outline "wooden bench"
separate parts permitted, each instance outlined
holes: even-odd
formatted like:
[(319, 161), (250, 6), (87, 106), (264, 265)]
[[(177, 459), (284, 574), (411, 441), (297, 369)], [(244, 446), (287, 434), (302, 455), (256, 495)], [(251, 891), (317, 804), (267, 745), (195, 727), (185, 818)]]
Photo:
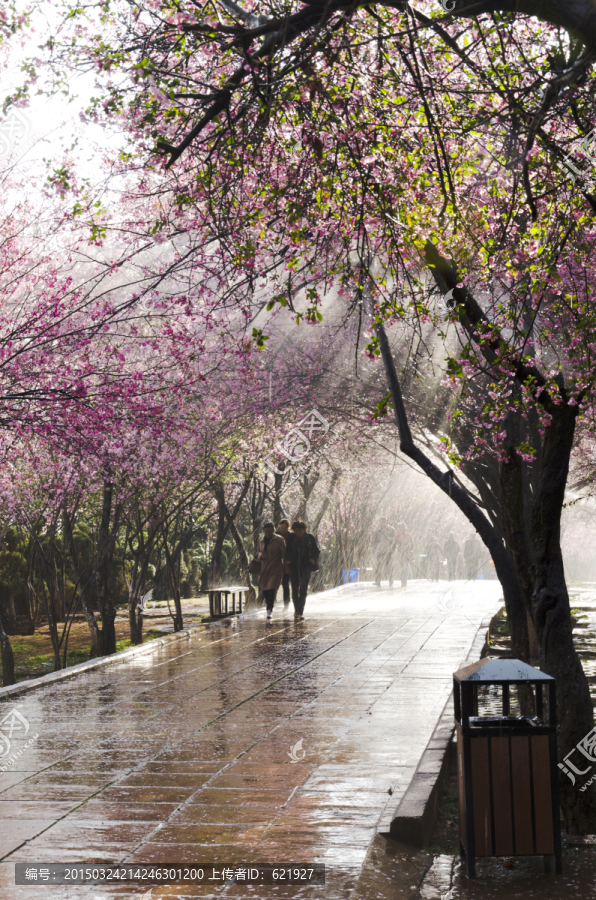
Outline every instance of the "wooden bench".
[[(242, 586), (221, 587), (209, 589), (209, 602), (210, 616), (214, 618), (242, 613), (243, 594), (249, 589), (244, 585)], [(232, 610), (229, 609), (229, 602), (231, 596)], [(236, 609), (236, 597), (238, 597), (238, 609)]]

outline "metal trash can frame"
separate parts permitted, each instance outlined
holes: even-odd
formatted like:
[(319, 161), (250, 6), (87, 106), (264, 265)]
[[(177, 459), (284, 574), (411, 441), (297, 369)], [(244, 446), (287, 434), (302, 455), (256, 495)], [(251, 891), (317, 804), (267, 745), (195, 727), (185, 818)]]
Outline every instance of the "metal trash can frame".
[[(466, 860), (468, 877), (474, 878), (476, 857), (539, 855), (555, 858), (555, 872), (562, 872), (556, 736), (556, 684), (555, 679), (519, 660), (485, 658), (454, 673), (454, 707), (457, 738), (460, 823), (460, 853)], [(535, 716), (510, 717), (510, 685), (532, 685), (535, 702)], [(478, 689), (480, 685), (496, 685), (502, 688), (502, 716), (478, 717)], [(545, 702), (544, 689), (548, 691), (548, 722), (544, 721)]]

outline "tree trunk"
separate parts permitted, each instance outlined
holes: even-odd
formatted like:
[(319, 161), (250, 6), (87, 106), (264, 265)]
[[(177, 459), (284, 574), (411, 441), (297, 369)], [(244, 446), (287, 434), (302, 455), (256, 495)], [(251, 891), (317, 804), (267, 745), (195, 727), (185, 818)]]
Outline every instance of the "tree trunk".
[(16, 683), (14, 657), (9, 638), (5, 630), (2, 614), (0, 611), (0, 652), (2, 660), (2, 683), (5, 688)]
[(319, 473), (315, 473), (310, 479), (308, 474), (300, 478), (300, 484), (302, 491), (302, 496), (294, 519), (300, 520), (306, 518), (307, 512), (308, 502), (317, 483), (320, 477)]
[[(528, 494), (517, 453), (511, 451), (502, 471), (503, 519), (511, 534), (508, 541), (522, 586), (528, 595), (531, 586), (531, 615), (538, 641), (540, 668), (557, 679), (558, 745), (560, 758), (572, 751), (577, 742), (593, 729), (593, 709), (587, 680), (573, 642), (569, 599), (566, 586), (560, 541), (560, 522), (578, 407), (569, 405), (563, 379), (558, 377), (560, 397), (556, 402), (543, 390), (544, 408), (551, 418), (534, 464), (539, 477), (534, 485), (529, 521), (523, 498)], [(460, 311), (459, 320), (471, 340), (478, 346), (488, 365), (497, 368), (501, 362), (494, 341), (482, 341), (476, 327), (487, 322), (484, 312), (466, 288), (456, 288), (460, 278), (450, 262), (441, 256), (429, 241), (425, 249), (426, 260), (440, 290), (453, 289)], [(593, 786), (582, 795), (562, 772), (560, 776), (561, 804), (567, 829), (571, 833), (589, 833), (596, 828), (596, 790)], [(516, 375), (518, 385), (531, 380), (538, 388), (546, 385), (544, 374), (535, 369), (528, 370), (521, 363)], [(507, 428), (519, 428), (519, 419), (509, 417)], [(508, 443), (515, 445), (515, 434), (507, 434)]]
[(64, 598), (60, 586), (56, 561), (56, 546), (54, 538), (52, 537), (51, 545), (52, 543), (49, 570), (49, 577), (48, 581), (52, 606), (56, 623), (65, 621), (65, 617)]
[(33, 583), (35, 568), (35, 560), (37, 549), (36, 539), (30, 534), (27, 552), (27, 596), (29, 616), (33, 629), (31, 633), (35, 633), (40, 607), (38, 596)]
[(254, 588), (251, 583), (249, 568), (250, 563), (248, 557), (242, 538), (230, 513), (225, 505), (225, 510), (231, 535), (235, 542), (238, 551), (243, 582), (247, 587), (246, 607), (252, 606), (256, 601), (256, 593)]
[(116, 612), (113, 593), (113, 564), (122, 507), (120, 503), (115, 506), (112, 522), (113, 491), (115, 486), (107, 480), (103, 486), (102, 511), (98, 540), (98, 552), (99, 558), (96, 568), (96, 593), (102, 624), (102, 655), (110, 655), (116, 652), (116, 639), (115, 624)]
[(143, 641), (143, 615), (139, 608), (141, 596), (141, 590), (145, 579), (141, 577), (139, 570), (141, 567), (135, 563), (130, 589), (129, 587), (129, 619), (130, 637), (132, 645), (140, 645)]
[(176, 613), (173, 618), (174, 630), (176, 632), (183, 630), (183, 621), (180, 592), (180, 563), (183, 550), (192, 541), (193, 531), (191, 528), (190, 532), (182, 536), (173, 554), (170, 552), (167, 541), (167, 535), (164, 535), (163, 543), (166, 557), (166, 566), (168, 577), (172, 592)]
[[(48, 621), (48, 625), (54, 654), (54, 671), (58, 671), (62, 669), (62, 663), (60, 653), (60, 643), (58, 637), (57, 624), (54, 617), (53, 608), (51, 599), (48, 594), (42, 572), (41, 582), (42, 588), (42, 593)], [(51, 582), (51, 568), (50, 570), (50, 584)]]
[(256, 555), (258, 540), (264, 521), (264, 510), (267, 493), (267, 487), (256, 479), (252, 480), (252, 490), (250, 496), (249, 505), (252, 527), (253, 550)]
[(319, 526), (329, 506), (333, 492), (339, 479), (339, 472), (334, 471), (329, 487), (328, 492), (324, 499), (319, 511), (314, 520), (310, 529), (311, 533), (316, 536)]
[(92, 606), (85, 591), (82, 586), (75, 543), (72, 530), (72, 525), (68, 511), (64, 508), (63, 515), (64, 541), (67, 549), (78, 595), (81, 603), (87, 624), (90, 632), (92, 647), (92, 652), (95, 657), (103, 656), (103, 637), (102, 632), (97, 623)]
[[(560, 758), (564, 757), (593, 727), (593, 711), (588, 682), (573, 642), (571, 615), (560, 543), (560, 522), (576, 420), (575, 408), (562, 404), (551, 409), (552, 421), (546, 431), (543, 449), (543, 461), (532, 508), (531, 531), (534, 568), (534, 589), (532, 599), (532, 616), (538, 638), (541, 668), (557, 680), (557, 707), (559, 723), (558, 743)], [(592, 833), (596, 823), (596, 795), (593, 787), (582, 794), (563, 773), (560, 774), (561, 802), (567, 831), (571, 834)]]
[(139, 541), (139, 548), (133, 552), (135, 559), (135, 563), (129, 588), (129, 621), (131, 642), (135, 645), (142, 644), (143, 624), (143, 615), (139, 605), (142, 591), (147, 579), (147, 572), (150, 560), (154, 547), (161, 520), (154, 521), (152, 517), (149, 525), (147, 538), (145, 542), (143, 534), (144, 524), (139, 513), (137, 517), (137, 530)]
[(384, 326), (379, 321), (376, 328), (389, 386), (391, 391), (400, 439), (400, 449), (405, 455), (414, 460), (426, 475), (449, 496), (468, 519), (489, 551), (504, 592), (504, 600), (510, 626), (513, 653), (526, 661), (529, 655), (526, 609), (520, 584), (505, 545), (488, 518), (466, 491), (455, 482), (451, 471), (443, 472), (414, 444), (409, 427), (400, 387)]
[(274, 475), (273, 501), (272, 510), (272, 515), (273, 521), (277, 527), (281, 519), (285, 517), (285, 514), (282, 506), (281, 499), (283, 480), (283, 472), (277, 473), (277, 471)]
[(225, 492), (222, 484), (218, 484), (214, 489), (214, 493), (218, 509), (218, 520), (217, 533), (212, 552), (209, 573), (209, 587), (213, 588), (221, 586), (222, 572), (222, 558), (223, 544), (227, 533), (225, 507)]

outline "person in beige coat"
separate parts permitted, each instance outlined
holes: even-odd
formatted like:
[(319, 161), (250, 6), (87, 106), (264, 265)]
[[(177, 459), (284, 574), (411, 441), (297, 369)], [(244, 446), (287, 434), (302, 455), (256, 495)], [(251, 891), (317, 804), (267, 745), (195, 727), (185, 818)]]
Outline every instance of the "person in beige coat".
[(281, 536), (274, 533), (274, 525), (267, 522), (264, 526), (264, 535), (260, 537), (257, 545), (258, 557), (261, 561), (261, 570), (259, 576), (259, 587), (263, 594), (267, 608), (267, 619), (271, 619), (275, 598), (283, 577), (285, 569), (285, 557), (286, 545), (284, 540)]

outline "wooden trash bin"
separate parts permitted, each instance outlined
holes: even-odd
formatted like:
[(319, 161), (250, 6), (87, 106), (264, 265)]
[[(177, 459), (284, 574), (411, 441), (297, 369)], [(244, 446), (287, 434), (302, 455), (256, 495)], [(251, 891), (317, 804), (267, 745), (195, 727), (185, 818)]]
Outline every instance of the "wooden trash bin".
[[(485, 658), (454, 673), (454, 702), (458, 752), (460, 852), (466, 859), (468, 877), (475, 877), (475, 858), (480, 857), (539, 855), (555, 858), (555, 872), (562, 873), (556, 738), (556, 708), (555, 679), (519, 660)], [(510, 716), (510, 685), (528, 685), (535, 707), (535, 716)], [(479, 715), (479, 686), (497, 685), (501, 690), (502, 716)]]

